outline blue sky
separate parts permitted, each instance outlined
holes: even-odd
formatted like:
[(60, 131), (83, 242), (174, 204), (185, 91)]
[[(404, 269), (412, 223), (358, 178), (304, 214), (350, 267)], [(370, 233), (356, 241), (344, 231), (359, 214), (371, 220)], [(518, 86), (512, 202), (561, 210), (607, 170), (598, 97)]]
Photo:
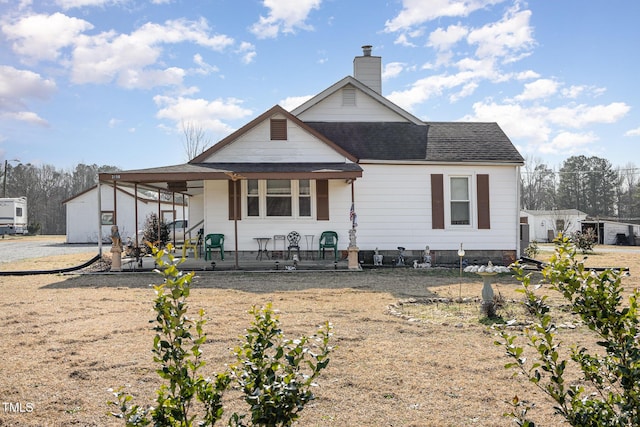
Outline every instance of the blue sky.
[(596, 1), (592, 0), (533, 1), (501, 0), (77, 0), (0, 0), (0, 158), (70, 169), (79, 163), (117, 166), (127, 170), (187, 162), (181, 124), (188, 123), (203, 129), (214, 143), (278, 103), (289, 110), (353, 72), (353, 58), (362, 54), (361, 45), (373, 44), (373, 55), (383, 57), (383, 95), (425, 121), (497, 121), (522, 153), (554, 167), (571, 155), (600, 156), (623, 168), (635, 163), (640, 139), (640, 63), (638, 56), (640, 2), (625, 0)]

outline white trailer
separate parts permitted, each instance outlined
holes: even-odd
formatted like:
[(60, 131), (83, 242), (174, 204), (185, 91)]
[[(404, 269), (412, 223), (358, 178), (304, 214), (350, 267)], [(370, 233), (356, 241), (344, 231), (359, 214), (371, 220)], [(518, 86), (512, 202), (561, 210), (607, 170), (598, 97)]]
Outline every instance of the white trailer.
[(0, 198), (0, 235), (11, 234), (28, 234), (27, 205), (27, 201), (26, 197), (19, 197), (15, 198)]

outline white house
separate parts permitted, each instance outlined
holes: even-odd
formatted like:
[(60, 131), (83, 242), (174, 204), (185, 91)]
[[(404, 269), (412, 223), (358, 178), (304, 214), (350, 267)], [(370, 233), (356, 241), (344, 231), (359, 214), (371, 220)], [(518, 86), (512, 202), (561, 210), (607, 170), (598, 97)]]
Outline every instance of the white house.
[[(137, 202), (133, 190), (125, 187), (115, 186), (115, 192), (113, 184), (101, 184), (100, 189), (100, 197), (98, 197), (98, 186), (94, 186), (64, 201), (66, 212), (66, 243), (96, 243), (99, 239), (98, 223), (102, 227), (102, 241), (110, 241), (111, 226), (117, 223), (123, 242), (130, 236), (134, 242), (136, 231), (143, 229), (146, 218), (149, 214), (154, 213), (167, 221), (188, 216), (188, 209), (182, 204), (176, 204), (172, 201), (159, 201), (139, 192)], [(137, 208), (138, 213), (137, 226), (135, 213)]]
[[(462, 244), (469, 259), (487, 257), (509, 263), (519, 255), (519, 170), (524, 160), (497, 123), (424, 122), (381, 95), (381, 58), (371, 55), (370, 47), (366, 46), (363, 55), (354, 58), (354, 76), (347, 76), (290, 112), (276, 105), (186, 164), (100, 175), (100, 182), (122, 185), (151, 184), (190, 196), (189, 223), (204, 222), (205, 233), (224, 233), (226, 249), (236, 246), (239, 251), (257, 251), (257, 238), (269, 238), (295, 231), (313, 241), (315, 249), (320, 235), (325, 229), (338, 232), (339, 250), (345, 252), (350, 243), (349, 232), (356, 221), (356, 242), (361, 254), (378, 250), (396, 254), (400, 247), (418, 254), (428, 245), (436, 262), (458, 259), (457, 252)], [(266, 243), (273, 249), (274, 239)]]
[(521, 211), (521, 217), (529, 226), (529, 240), (539, 242), (551, 242), (561, 232), (566, 235), (582, 230), (582, 222), (587, 219), (587, 214), (577, 209), (565, 209), (563, 210), (525, 210)]

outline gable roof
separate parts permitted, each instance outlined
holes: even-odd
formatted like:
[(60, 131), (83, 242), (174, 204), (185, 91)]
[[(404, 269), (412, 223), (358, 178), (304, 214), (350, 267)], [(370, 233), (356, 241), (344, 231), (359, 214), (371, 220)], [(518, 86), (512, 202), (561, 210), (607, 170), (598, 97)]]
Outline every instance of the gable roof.
[(298, 116), (348, 85), (352, 85), (369, 96), (373, 99), (402, 117), (408, 121), (417, 125), (425, 125), (421, 120), (395, 104), (358, 80), (351, 76), (347, 76), (315, 96), (305, 102), (291, 111), (294, 116)]
[(349, 160), (355, 162), (356, 160), (354, 156), (343, 148), (308, 126), (303, 122), (280, 106), (276, 105), (244, 126), (223, 139), (188, 162), (190, 164), (205, 164), (209, 157), (233, 142), (253, 128), (267, 120), (271, 117), (278, 114), (283, 115), (288, 119), (307, 132), (311, 134), (319, 140), (329, 146)]
[(412, 123), (392, 122), (306, 122), (306, 124), (356, 156), (360, 160), (369, 160), (453, 162), (489, 162), (522, 163), (524, 160), (508, 138), (496, 123), (432, 122), (416, 125)]

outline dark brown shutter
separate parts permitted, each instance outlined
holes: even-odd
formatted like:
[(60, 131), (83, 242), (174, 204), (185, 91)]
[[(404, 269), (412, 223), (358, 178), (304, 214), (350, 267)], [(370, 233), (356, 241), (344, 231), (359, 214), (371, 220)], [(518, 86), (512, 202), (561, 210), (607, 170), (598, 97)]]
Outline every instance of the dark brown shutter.
[(241, 190), (239, 181), (235, 181), (229, 180), (228, 183), (228, 198), (229, 220), (234, 220), (234, 184), (236, 187), (236, 194), (237, 196), (235, 201), (236, 205), (237, 219), (241, 220)]
[(490, 212), (489, 189), (489, 175), (485, 174), (479, 174), (477, 177), (477, 193), (478, 225), (478, 229), (490, 229)]
[(287, 123), (286, 119), (271, 119), (270, 123), (271, 125), (271, 140), (287, 140)]
[(316, 192), (317, 220), (329, 221), (329, 193), (328, 180), (316, 180)]
[(444, 229), (444, 199), (443, 174), (431, 174), (432, 211), (432, 229)]

